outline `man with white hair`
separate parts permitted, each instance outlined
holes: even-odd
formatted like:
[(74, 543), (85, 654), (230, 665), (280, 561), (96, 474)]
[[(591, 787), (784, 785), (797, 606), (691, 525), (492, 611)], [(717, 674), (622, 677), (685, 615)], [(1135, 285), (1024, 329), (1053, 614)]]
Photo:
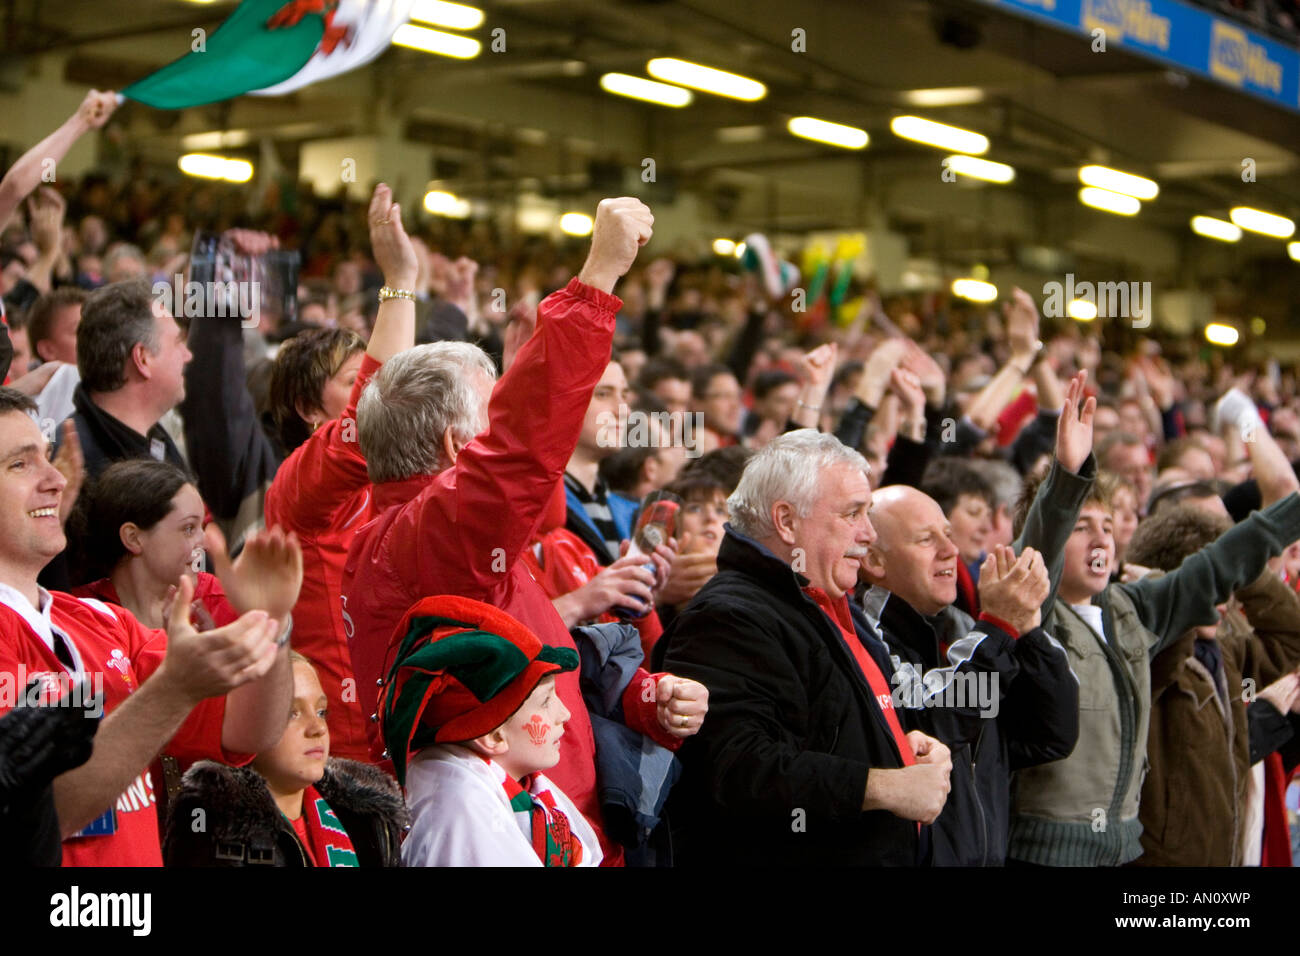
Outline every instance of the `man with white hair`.
[[(574, 649), (574, 642), (547, 595), (518, 558), (534, 539), (577, 442), (594, 388), (608, 365), (619, 301), (611, 292), (650, 236), (654, 217), (641, 201), (627, 198), (601, 201), (594, 224), (590, 254), (579, 276), (539, 305), (536, 333), (522, 346), (494, 391), (494, 366), (478, 346), (447, 342), (418, 346), (389, 358), (364, 391), (357, 407), (358, 438), (372, 485), (373, 508), (380, 515), (360, 530), (350, 548), (343, 575), (343, 615), (363, 714), (373, 714), (390, 659), (390, 638), (409, 607), (428, 595), (455, 594), (490, 604), (511, 614), (549, 645)], [(636, 668), (618, 706), (627, 726), (670, 748), (698, 731), (707, 708), (707, 690), (695, 682)], [(576, 671), (556, 678), (560, 698), (571, 713), (560, 763), (548, 774), (582, 811), (600, 836), (607, 863), (621, 860), (619, 848), (606, 842), (596, 785), (594, 736)], [(379, 751), (377, 724), (371, 723), (372, 746)]]
[(919, 864), (928, 862), (928, 828), (943, 808), (949, 788), (950, 757), (944, 744), (919, 732), (905, 733), (892, 704), (888, 652), (848, 596), (857, 581), (860, 560), (876, 537), (868, 516), (871, 499), (866, 459), (831, 436), (805, 428), (778, 436), (750, 460), (728, 505), (731, 518), (718, 557), (719, 571), (685, 608), (662, 639), (665, 667), (706, 684), (710, 691), (710, 721), (681, 750), (685, 773), (670, 801), (677, 861), (687, 864)]

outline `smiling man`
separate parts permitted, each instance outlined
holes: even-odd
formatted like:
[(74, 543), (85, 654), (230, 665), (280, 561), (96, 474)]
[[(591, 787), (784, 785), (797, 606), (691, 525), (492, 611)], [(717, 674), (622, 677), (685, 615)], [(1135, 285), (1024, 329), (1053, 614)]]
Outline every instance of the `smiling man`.
[(48, 459), (48, 445), (31, 415), (32, 401), (12, 389), (0, 388), (0, 673), (24, 686), (28, 677), (39, 677), (59, 701), (72, 681), (85, 680), (103, 692), (104, 717), (89, 762), (54, 779), (54, 799), (63, 836), (63, 865), (160, 866), (161, 860), (154, 790), (148, 767), (162, 749), (184, 763), (206, 758), (241, 764), (276, 741), (284, 728), (291, 681), (287, 655), (288, 632), (275, 617), (287, 614), (296, 597), (302, 573), (296, 542), (268, 553), (264, 538), (251, 538), (238, 567), (256, 553), (261, 585), (254, 600), (261, 606), (224, 627), (197, 634), (187, 616), (194, 585), (183, 575), (166, 633), (145, 628), (126, 609), (43, 589), (37, 582), (38, 572), (66, 546), (58, 510), (67, 481)]
[(686, 770), (669, 803), (681, 832), (673, 837), (677, 862), (690, 865), (873, 864), (914, 865), (928, 861), (928, 833), (916, 824), (933, 822), (945, 804), (951, 765), (946, 746), (919, 732), (905, 734), (892, 705), (887, 651), (849, 599), (862, 557), (877, 537), (867, 514), (872, 500), (865, 459), (832, 436), (804, 428), (777, 437), (750, 460), (728, 505), (731, 520), (717, 558), (718, 572), (681, 613), (663, 639), (665, 667), (710, 687), (710, 720), (679, 752)]
[[(1062, 551), (1097, 470), (1091, 453), (1094, 403), (1085, 399), (1083, 373), (1070, 382), (1057, 418), (1055, 457), (1049, 476), (1036, 494), (1020, 539), (1013, 546), (1022, 558), (1010, 569), (996, 547), (979, 575), (980, 620), (975, 621), (957, 605), (961, 550), (955, 524), (936, 501), (914, 488), (895, 484), (877, 491), (870, 514), (879, 534), (862, 565), (871, 586), (862, 599), (868, 617), (877, 622), (893, 656), (893, 676), (913, 723), (951, 747), (954, 757), (953, 792), (935, 828), (936, 865), (1002, 865), (1007, 855), (1011, 772), (1068, 756), (1078, 735), (1078, 687), (1063, 649), (1039, 624), (1061, 578)], [(903, 692), (923, 679), (928, 701)]]

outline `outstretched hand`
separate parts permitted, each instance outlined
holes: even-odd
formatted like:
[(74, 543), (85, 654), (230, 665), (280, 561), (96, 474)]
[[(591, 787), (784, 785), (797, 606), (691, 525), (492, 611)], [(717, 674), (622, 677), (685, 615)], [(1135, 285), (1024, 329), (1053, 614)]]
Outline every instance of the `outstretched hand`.
[(1067, 388), (1065, 400), (1058, 423), (1055, 455), (1064, 469), (1077, 474), (1092, 451), (1093, 441), (1093, 423), (1096, 407), (1096, 400), (1093, 396), (1084, 399), (1087, 374), (1086, 370), (1077, 373), (1071, 380)]
[(241, 613), (259, 609), (282, 622), (296, 603), (303, 576), (302, 552), (297, 537), (293, 532), (286, 533), (278, 527), (270, 530), (262, 530), (247, 538), (239, 556), (232, 562), (227, 552), (224, 536), (213, 522), (205, 531), (204, 544), (227, 596), (233, 606)]
[(385, 284), (391, 287), (410, 290), (414, 289), (419, 276), (419, 266), (415, 249), (402, 224), (400, 204), (393, 201), (391, 188), (381, 182), (375, 188), (367, 214), (373, 256), (384, 277)]
[(224, 627), (199, 633), (190, 622), (190, 606), (195, 588), (188, 575), (182, 575), (177, 590), (167, 611), (167, 646), (165, 660), (153, 679), (163, 678), (194, 704), (206, 698), (223, 695), (244, 684), (265, 676), (274, 665), (278, 652), (276, 641), (281, 622), (260, 611), (250, 611)]

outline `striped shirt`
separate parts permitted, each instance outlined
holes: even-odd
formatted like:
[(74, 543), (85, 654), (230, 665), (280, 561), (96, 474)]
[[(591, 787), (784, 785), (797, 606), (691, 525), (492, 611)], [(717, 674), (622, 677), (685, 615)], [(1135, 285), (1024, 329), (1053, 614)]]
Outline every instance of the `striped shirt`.
[(608, 486), (598, 477), (593, 492), (589, 492), (581, 482), (566, 471), (564, 478), (566, 487), (571, 490), (581, 503), (587, 515), (598, 531), (612, 559), (618, 559), (621, 540), (608, 503)]

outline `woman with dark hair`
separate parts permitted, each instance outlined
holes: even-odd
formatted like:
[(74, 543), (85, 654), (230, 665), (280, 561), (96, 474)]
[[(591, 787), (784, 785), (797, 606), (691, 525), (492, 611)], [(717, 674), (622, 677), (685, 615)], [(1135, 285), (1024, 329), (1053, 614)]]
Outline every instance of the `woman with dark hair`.
[[(173, 593), (183, 574), (195, 576), (190, 618), (195, 630), (204, 631), (225, 626), (253, 608), (276, 608), (283, 641), (292, 626), (289, 612), (302, 580), (301, 556), (295, 535), (276, 529), (249, 536), (238, 559), (231, 563), (225, 552), (225, 541), (214, 525), (205, 536), (205, 507), (190, 476), (165, 460), (141, 459), (113, 463), (81, 493), (69, 522), (76, 532), (69, 539), (78, 543), (82, 565), (92, 577), (92, 583), (73, 589), (73, 594), (126, 608), (147, 628), (165, 629)], [(188, 763), (163, 752), (151, 766), (152, 780), (166, 782), (154, 790), (158, 805), (165, 807)], [(201, 571), (205, 541), (221, 577)], [(106, 666), (130, 665), (109, 659)], [(297, 554), (286, 562), (285, 548)]]
[(303, 443), (321, 424), (339, 418), (346, 407), (352, 387), (359, 373), (367, 344), (355, 332), (340, 328), (320, 328), (301, 332), (281, 346), (272, 365), (268, 398), (269, 410), (275, 425), (275, 437), (281, 454), (286, 456)]
[(147, 459), (118, 462), (110, 466), (82, 494), (70, 520), (76, 531), (69, 538), (79, 546), (79, 563), (93, 582), (73, 590), (78, 596), (91, 597), (127, 608), (145, 627), (165, 628), (165, 604), (182, 573), (197, 575), (193, 603), (195, 628), (202, 630), (224, 626), (238, 617), (216, 576), (199, 570), (203, 556), (205, 507), (190, 477), (170, 463)]

